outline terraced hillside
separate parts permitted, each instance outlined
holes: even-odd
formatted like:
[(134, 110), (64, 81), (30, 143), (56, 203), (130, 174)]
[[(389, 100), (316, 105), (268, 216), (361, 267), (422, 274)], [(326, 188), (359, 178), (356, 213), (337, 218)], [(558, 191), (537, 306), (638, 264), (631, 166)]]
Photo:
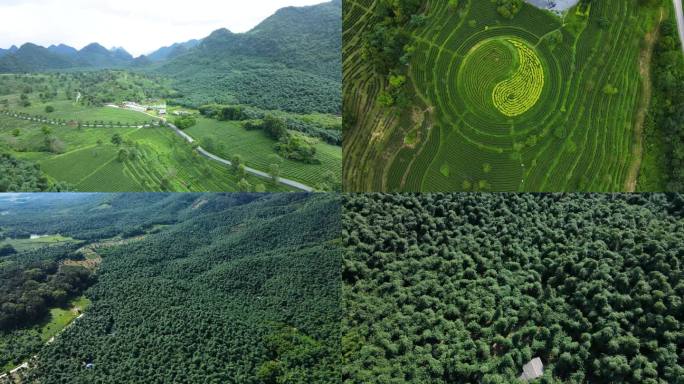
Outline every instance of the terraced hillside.
[(638, 5), (635, 1), (605, 0), (573, 8), (561, 16), (525, 4), (513, 18), (503, 17), (491, 1), (460, 0), (456, 7), (442, 0), (424, 0), (418, 12), (401, 29), (409, 33), (401, 62), (388, 73), (382, 73), (369, 53), (368, 42), (382, 38), (374, 26), (387, 20), (379, 17), (387, 9), (375, 0), (351, 0), (344, 3), (344, 49), (345, 146), (344, 173), (345, 187), (350, 191), (619, 191), (635, 189), (641, 153), (641, 127), (649, 99), (646, 90), (650, 62), (649, 55), (655, 41), (653, 34), (666, 11), (658, 7)]
[[(180, 192), (237, 191), (240, 178), (228, 168), (198, 155), (191, 146), (166, 127), (91, 127), (51, 126), (31, 121), (27, 121), (0, 114), (0, 148), (21, 159), (36, 162), (51, 180), (69, 183), (70, 189), (84, 192), (117, 191), (176, 191)], [(256, 177), (246, 176), (246, 180), (253, 186), (260, 185), (282, 192), (285, 188)], [(121, 144), (116, 144), (111, 141), (115, 135), (121, 138)], [(48, 142), (60, 147), (47, 148)], [(136, 115), (134, 111), (121, 111)]]
[[(237, 120), (223, 121), (223, 117), (205, 118), (200, 111), (169, 104), (166, 108), (168, 121), (176, 124), (181, 115), (189, 115), (194, 126), (185, 128), (187, 133), (196, 143), (191, 144), (181, 138), (170, 128), (159, 128), (163, 119), (152, 107), (146, 113), (120, 106), (130, 100), (154, 106), (166, 104), (166, 98), (174, 93), (162, 80), (156, 85), (154, 77), (123, 71), (101, 71), (97, 72), (12, 75), (0, 75), (0, 153), (9, 156), (2, 164), (20, 159), (30, 168), (31, 162), (37, 162), (48, 177), (40, 184), (51, 191), (68, 188), (91, 192), (154, 191), (284, 191), (298, 188), (291, 183), (298, 182), (317, 190), (341, 190), (341, 117), (328, 114), (295, 114), (282, 111), (266, 111), (246, 106), (205, 106), (220, 111), (225, 109), (240, 111)], [(276, 116), (287, 127), (281, 136), (296, 137), (301, 148), (311, 147), (314, 153), (308, 161), (298, 160), (276, 149), (276, 145), (286, 143), (293, 149), (292, 140), (271, 137), (261, 131), (242, 128), (248, 122), (259, 124), (265, 116)], [(242, 158), (242, 164), (264, 174), (239, 169), (201, 155), (202, 149), (225, 159)], [(27, 180), (14, 176), (15, 181), (0, 180), (0, 190), (18, 191), (33, 190)], [(277, 172), (279, 181), (274, 183), (272, 175)]]

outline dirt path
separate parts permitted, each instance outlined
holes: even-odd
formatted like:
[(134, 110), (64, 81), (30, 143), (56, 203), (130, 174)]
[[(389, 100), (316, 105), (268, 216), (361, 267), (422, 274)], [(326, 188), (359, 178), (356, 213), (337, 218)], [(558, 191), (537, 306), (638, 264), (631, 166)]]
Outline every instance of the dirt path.
[(635, 141), (632, 150), (632, 154), (633, 162), (630, 167), (624, 189), (627, 192), (636, 192), (639, 174), (643, 160), (644, 144), (644, 124), (650, 105), (652, 95), (651, 64), (655, 43), (657, 42), (661, 23), (665, 16), (665, 9), (661, 8), (661, 14), (658, 22), (654, 30), (645, 36), (645, 45), (640, 54), (639, 61), (639, 72), (642, 78), (642, 91), (636, 115), (634, 137)]

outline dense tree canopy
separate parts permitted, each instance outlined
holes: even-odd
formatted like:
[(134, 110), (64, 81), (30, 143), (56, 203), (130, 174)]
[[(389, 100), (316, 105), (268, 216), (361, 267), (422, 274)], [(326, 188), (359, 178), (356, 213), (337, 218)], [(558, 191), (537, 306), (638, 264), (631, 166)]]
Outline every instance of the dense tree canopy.
[[(4, 234), (23, 231), (38, 217), (52, 217), (38, 227), (42, 230), (54, 229), (87, 242), (98, 242), (114, 236), (138, 235), (141, 231), (121, 233), (130, 229), (142, 228), (142, 237), (114, 246), (97, 248), (103, 259), (96, 283), (85, 292), (92, 304), (75, 326), (66, 328), (53, 343), (41, 347), (35, 366), (28, 374), (27, 382), (134, 383), (333, 383), (339, 381), (340, 261), (340, 205), (335, 196), (295, 194), (266, 195), (260, 194), (195, 195), (191, 194), (127, 194), (111, 196), (95, 195), (50, 205), (39, 201), (24, 205), (24, 209), (10, 207), (11, 214), (0, 217)], [(12, 336), (16, 346), (29, 351), (35, 340), (19, 332)]]
[(676, 192), (684, 191), (684, 103), (680, 102), (684, 99), (684, 58), (676, 24), (673, 20), (667, 20), (662, 24), (659, 41), (655, 49), (652, 69), (654, 86), (654, 95), (646, 129), (648, 143), (663, 143), (656, 148), (665, 151), (665, 166), (669, 171), (665, 185), (661, 186), (664, 190)]
[(66, 304), (68, 299), (79, 294), (94, 282), (90, 271), (83, 267), (60, 265), (59, 261), (69, 258), (79, 258), (69, 253), (69, 249), (57, 248), (48, 248), (35, 253), (40, 253), (39, 260), (26, 263), (27, 259), (37, 259), (32, 255), (24, 255), (15, 258), (17, 262), (8, 267), (0, 267), (0, 332), (6, 331), (36, 323), (44, 319), (48, 312), (49, 308), (62, 306)]
[(345, 317), (343, 323), (344, 382), (350, 383), (512, 383), (522, 373), (522, 366), (535, 357), (541, 357), (546, 369), (541, 383), (682, 383), (684, 339), (684, 219), (684, 195), (554, 195), (434, 194), (430, 195), (356, 195), (346, 198), (343, 219), (343, 236), (346, 249), (343, 271)]

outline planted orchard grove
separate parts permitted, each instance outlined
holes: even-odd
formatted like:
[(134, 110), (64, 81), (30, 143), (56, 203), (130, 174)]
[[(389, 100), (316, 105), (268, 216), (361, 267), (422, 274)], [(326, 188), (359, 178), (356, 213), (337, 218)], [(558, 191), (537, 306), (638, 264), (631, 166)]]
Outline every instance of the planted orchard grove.
[[(495, 2), (467, 0), (455, 2), (424, 0), (393, 36), (379, 33), (378, 24), (387, 23), (387, 8), (372, 0), (344, 2), (344, 90), (346, 122), (344, 178), (348, 191), (623, 191), (633, 176), (629, 171), (637, 157), (639, 113), (643, 85), (640, 73), (640, 56), (648, 47), (645, 36), (656, 29), (661, 13), (660, 8), (640, 5), (634, 1), (606, 0), (574, 7), (563, 14), (555, 14), (524, 3), (516, 14), (505, 17)], [(396, 45), (402, 53), (394, 65), (385, 65), (381, 56)], [(374, 44), (388, 47), (384, 52), (373, 51)]]

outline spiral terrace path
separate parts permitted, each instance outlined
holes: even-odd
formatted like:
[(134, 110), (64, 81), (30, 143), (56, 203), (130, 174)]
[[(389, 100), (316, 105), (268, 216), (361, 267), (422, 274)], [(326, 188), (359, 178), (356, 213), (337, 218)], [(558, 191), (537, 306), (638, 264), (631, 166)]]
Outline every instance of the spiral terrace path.
[[(408, 70), (407, 81), (415, 110), (383, 107), (375, 102), (385, 83), (372, 70), (359, 49), (358, 36), (364, 34), (376, 20), (369, 13), (373, 0), (349, 0), (344, 13), (345, 35), (344, 54), (345, 103), (358, 119), (345, 134), (344, 179), (346, 190), (361, 192), (372, 189), (399, 192), (463, 190), (512, 191), (566, 191), (589, 190), (597, 192), (624, 191), (626, 182), (631, 179), (636, 153), (640, 153), (638, 108), (644, 104), (644, 81), (640, 67), (634, 62), (643, 55), (644, 32), (631, 27), (629, 20), (637, 19), (641, 10), (625, 0), (604, 0), (592, 3), (590, 19), (608, 18), (615, 21), (605, 28), (594, 22), (583, 23), (575, 38), (564, 34), (563, 19), (533, 7), (526, 7), (524, 19), (487, 26), (476, 20), (501, 20), (495, 8), (484, 1), (459, 2), (462, 12), (455, 15), (444, 0), (425, 0), (428, 17), (424, 25), (411, 31), (414, 50)], [(541, 91), (541, 95), (516, 92), (523, 87), (512, 86), (502, 101), (514, 100), (516, 116), (510, 117), (498, 110), (494, 94), (498, 85), (522, 80)], [(542, 63), (541, 71), (534, 65), (518, 78), (510, 76), (522, 51), (531, 58), (526, 63)], [(434, 106), (434, 112), (426, 116), (430, 123), (418, 128), (409, 122), (418, 111)], [(511, 40), (525, 45), (517, 53), (508, 46)], [(657, 19), (658, 9), (650, 10)], [(418, 144), (407, 145), (408, 138)]]

